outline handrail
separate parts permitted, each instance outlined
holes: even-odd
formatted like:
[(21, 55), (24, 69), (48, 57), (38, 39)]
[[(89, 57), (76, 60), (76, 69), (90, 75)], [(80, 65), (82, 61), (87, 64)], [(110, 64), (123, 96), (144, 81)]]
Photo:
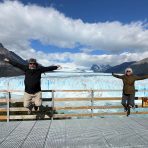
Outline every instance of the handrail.
[[(109, 101), (116, 100), (121, 100), (121, 97), (94, 97), (94, 93), (96, 92), (100, 92), (123, 91), (121, 90), (109, 90), (105, 89), (107, 90), (42, 90), (42, 92), (50, 92), (52, 93), (52, 97), (50, 98), (45, 98), (42, 100), (47, 101), (52, 101), (53, 107), (52, 105), (53, 110), (81, 110), (90, 109), (91, 111), (91, 113), (75, 114), (57, 114), (52, 116), (52, 118), (63, 117), (73, 117), (78, 116), (76, 117), (90, 116), (90, 117), (102, 115), (124, 115), (124, 113), (123, 112), (105, 113), (94, 113), (94, 109), (113, 109), (122, 108), (122, 106), (121, 105), (115, 106), (114, 105), (110, 106), (96, 106), (94, 105), (94, 101), (104, 101), (111, 100)], [(11, 98), (11, 93), (16, 92), (25, 92), (22, 90), (0, 90), (0, 93), (8, 93), (8, 98), (4, 98), (0, 99), (0, 103), (6, 103), (7, 105), (7, 109), (1, 108), (0, 107), (0, 112), (4, 112), (7, 111), (7, 116), (0, 116), (0, 119), (6, 119), (8, 123), (9, 121), (9, 119), (17, 119), (18, 116), (18, 119), (29, 119), (29, 117), (33, 119), (34, 119), (35, 116), (21, 115), (16, 115), (16, 117), (11, 115), (10, 116), (10, 112), (22, 111), (26, 111), (28, 110), (22, 107), (11, 107), (10, 108), (9, 103), (21, 102), (24, 100), (20, 99), (15, 99)], [(70, 98), (56, 98), (53, 94), (57, 92), (86, 92), (90, 93), (90, 97), (86, 98), (87, 97), (83, 98), (79, 97), (77, 99), (76, 97)], [(65, 107), (58, 107), (54, 106), (55, 102), (59, 102), (62, 101), (90, 101), (90, 106), (81, 106), (75, 107), (77, 106)], [(143, 107), (143, 103), (144, 101), (143, 97), (139, 97), (138, 100), (142, 100), (142, 104), (137, 105), (140, 107)], [(136, 114), (148, 114), (148, 112), (139, 112)], [(141, 91), (148, 92), (148, 90), (140, 90), (137, 92), (143, 92)], [(48, 116), (45, 116), (45, 118), (48, 118)], [(133, 114), (135, 114), (134, 112)]]
[[(119, 89), (104, 89), (96, 90), (92, 89), (94, 90), (89, 89), (87, 90), (42, 90), (42, 92), (53, 92), (51, 91), (56, 92), (92, 92), (90, 91), (97, 92), (115, 92), (119, 91), (119, 92), (123, 90)], [(24, 92), (24, 90), (0, 90), (0, 93), (4, 92), (2, 93), (6, 93), (11, 92), (9, 93), (18, 92)], [(143, 89), (141, 90), (134, 90), (137, 92), (148, 92), (148, 90)]]

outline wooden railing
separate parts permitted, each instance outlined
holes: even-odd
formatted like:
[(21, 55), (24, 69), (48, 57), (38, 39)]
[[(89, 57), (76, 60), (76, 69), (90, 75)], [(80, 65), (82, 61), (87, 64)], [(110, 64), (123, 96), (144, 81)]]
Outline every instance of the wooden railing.
[[(44, 90), (41, 92), (51, 92), (51, 98), (42, 98), (43, 102), (51, 101), (52, 103), (52, 107), (43, 107), (43, 111), (42, 114), (35, 113), (32, 115), (27, 115), (27, 113), (28, 109), (23, 107), (23, 99), (15, 99), (11, 97), (11, 93), (18, 92), (22, 92), (24, 91), (14, 90), (0, 90), (0, 93), (7, 93), (8, 98), (1, 98), (0, 100), (0, 104), (4, 104), (8, 107), (2, 108), (0, 108), (0, 120), (7, 120), (8, 123), (10, 119), (11, 120), (15, 120), (34, 119), (39, 119), (37, 118), (44, 119), (49, 119), (53, 118), (58, 119), (65, 119), (75, 117), (84, 117), (86, 116), (91, 117), (95, 116), (114, 115), (124, 115), (127, 113), (123, 112), (99, 112), (95, 113), (94, 110), (97, 109), (117, 109), (124, 108), (120, 105), (115, 105), (117, 106), (112, 105), (106, 106), (98, 106), (94, 105), (95, 100), (96, 101), (113, 101), (121, 100), (121, 97), (95, 97), (94, 94), (96, 92), (105, 92), (122, 91), (120, 90)], [(67, 92), (77, 93), (86, 92), (90, 93), (91, 97), (87, 98), (75, 98), (77, 97), (71, 98), (72, 97), (66, 98), (56, 98), (55, 95), (56, 92)], [(68, 102), (75, 101), (77, 102), (82, 101), (89, 101), (91, 105), (87, 106), (55, 106), (55, 102)], [(63, 111), (70, 110), (90, 110), (90, 112), (88, 113), (59, 113), (57, 112), (61, 110), (65, 110)], [(147, 97), (135, 97), (136, 100), (142, 100), (140, 105), (138, 103), (138, 108), (148, 107), (144, 105), (146, 101), (147, 103), (148, 99)], [(148, 111), (142, 111), (140, 112), (132, 112), (132, 114), (148, 114)], [(143, 91), (147, 91), (145, 90), (140, 90)], [(19, 103), (19, 105), (16, 104)]]

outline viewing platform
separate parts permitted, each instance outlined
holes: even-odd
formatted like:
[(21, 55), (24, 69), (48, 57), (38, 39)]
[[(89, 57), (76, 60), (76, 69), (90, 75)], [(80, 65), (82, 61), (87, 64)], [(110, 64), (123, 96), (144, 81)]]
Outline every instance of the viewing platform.
[(93, 119), (81, 119), (59, 120), (53, 120), (21, 121), (12, 121), (8, 123), (4, 122), (0, 122), (0, 148), (148, 148), (148, 118), (140, 117), (124, 117), (113, 117), (109, 118), (109, 117)]
[[(41, 91), (50, 93), (50, 97), (46, 98), (42, 98), (43, 103), (50, 103), (50, 106), (43, 106), (43, 110), (42, 114), (38, 112), (33, 111), (33, 115), (27, 115), (27, 109), (23, 107), (23, 101), (20, 97), (19, 99), (13, 98), (13, 93), (18, 92), (23, 93), (23, 91), (15, 90), (1, 90), (0, 93), (6, 93), (8, 98), (1, 98), (0, 102), (3, 107), (0, 108), (0, 120), (3, 122), (0, 122), (0, 148), (148, 148), (148, 113), (147, 109), (148, 105), (148, 98), (144, 96), (145, 97), (134, 97), (138, 102), (136, 103), (138, 111), (131, 110), (131, 115), (127, 117), (125, 112), (123, 112), (123, 108), (120, 103), (121, 97), (99, 97), (94, 93), (104, 91), (122, 91), (120, 90), (45, 90)], [(68, 92), (79, 93), (89, 93), (88, 97), (71, 97), (70, 95), (66, 98), (57, 98), (55, 94), (60, 92), (66, 92), (68, 96)], [(100, 103), (105, 101), (110, 102), (116, 103), (116, 106), (110, 103), (103, 105)]]

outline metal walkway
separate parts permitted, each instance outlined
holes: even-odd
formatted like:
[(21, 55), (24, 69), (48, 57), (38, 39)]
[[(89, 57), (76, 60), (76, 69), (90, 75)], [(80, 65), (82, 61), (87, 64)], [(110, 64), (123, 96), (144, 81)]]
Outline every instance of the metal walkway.
[(35, 121), (25, 121), (5, 123), (6, 122), (0, 122), (0, 148), (148, 148), (148, 118), (144, 117), (117, 117), (109, 118), (105, 118), (89, 119), (82, 119), (60, 120), (53, 120), (52, 125), (50, 120), (42, 121), (41, 120)]

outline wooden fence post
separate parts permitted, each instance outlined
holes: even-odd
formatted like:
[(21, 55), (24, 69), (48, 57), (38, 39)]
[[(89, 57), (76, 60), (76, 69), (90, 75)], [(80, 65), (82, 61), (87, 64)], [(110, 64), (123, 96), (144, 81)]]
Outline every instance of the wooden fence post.
[(91, 90), (91, 108), (92, 106), (91, 111), (91, 117), (93, 117), (93, 113), (95, 112), (93, 112), (94, 100), (94, 92), (95, 91)]
[(52, 90), (52, 105), (51, 103), (52, 111), (52, 119), (53, 121), (54, 111), (54, 90)]
[(11, 97), (11, 92), (8, 92), (7, 105), (7, 122), (9, 122), (10, 114), (10, 103), (9, 105)]

